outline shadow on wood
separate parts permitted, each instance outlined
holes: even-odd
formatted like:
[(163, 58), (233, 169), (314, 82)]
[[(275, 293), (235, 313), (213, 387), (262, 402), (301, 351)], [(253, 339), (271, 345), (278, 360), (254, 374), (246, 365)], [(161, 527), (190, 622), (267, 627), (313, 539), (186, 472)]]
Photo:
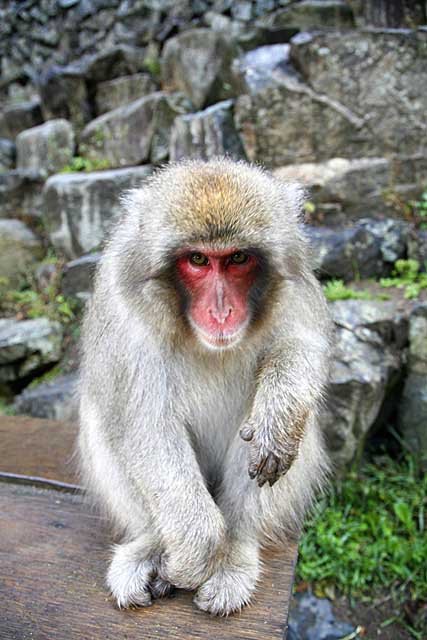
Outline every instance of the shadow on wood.
[(282, 554), (265, 554), (265, 570), (252, 606), (229, 618), (215, 618), (199, 611), (192, 603), (192, 594), (180, 591), (173, 597), (156, 601), (151, 607), (129, 611), (118, 611), (105, 590), (104, 579), (109, 553), (108, 529), (97, 515), (90, 511), (82, 495), (34, 487), (31, 479), (25, 484), (14, 484), (11, 475), (44, 477), (62, 482), (76, 482), (70, 464), (70, 452), (76, 433), (75, 426), (47, 421), (22, 418), (0, 418), (0, 470), (8, 474), (8, 483), (0, 483), (0, 597), (3, 604), (0, 622), (0, 638), (6, 640), (111, 640), (168, 638), (188, 640), (206, 638), (218, 640), (230, 638), (271, 640), (285, 637), (287, 612), (297, 551), (296, 545), (292, 545)]

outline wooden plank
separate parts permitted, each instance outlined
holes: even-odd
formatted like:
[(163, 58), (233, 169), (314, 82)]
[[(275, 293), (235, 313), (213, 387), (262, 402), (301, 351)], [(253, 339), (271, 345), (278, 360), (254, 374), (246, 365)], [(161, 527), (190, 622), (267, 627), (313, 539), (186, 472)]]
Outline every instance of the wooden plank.
[(22, 486), (0, 483), (0, 599), (2, 606), (0, 621), (0, 640), (152, 640), (157, 639), (180, 640), (213, 639), (271, 640), (284, 638), (290, 593), (297, 550), (292, 543), (281, 556), (269, 554), (265, 559), (265, 570), (254, 603), (240, 614), (224, 618), (216, 618), (199, 611), (192, 603), (192, 594), (177, 591), (175, 597), (159, 600), (151, 607), (129, 611), (120, 611), (115, 608), (104, 588), (104, 576), (109, 556), (108, 539), (101, 521), (89, 508), (81, 495), (72, 495)]
[(0, 416), (0, 471), (8, 473), (45, 478), (67, 483), (75, 483), (77, 478), (73, 456), (77, 434), (77, 425), (58, 421), (39, 419), (24, 416), (12, 417)]

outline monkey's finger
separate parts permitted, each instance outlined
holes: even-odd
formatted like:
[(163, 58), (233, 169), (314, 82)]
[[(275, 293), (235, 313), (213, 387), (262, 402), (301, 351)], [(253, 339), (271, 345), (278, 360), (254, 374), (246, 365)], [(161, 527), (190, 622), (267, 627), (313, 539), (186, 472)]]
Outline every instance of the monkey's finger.
[(278, 470), (279, 460), (275, 454), (270, 453), (267, 458), (264, 467), (261, 472), (258, 478), (257, 482), (260, 487), (264, 485), (268, 481), (271, 487), (278, 478)]
[(250, 457), (248, 472), (249, 470), (249, 476), (253, 479), (261, 474), (264, 467), (268, 459), (268, 455), (260, 456), (255, 453)]
[(247, 424), (243, 426), (240, 430), (239, 434), (241, 438), (245, 441), (249, 441), (253, 438), (255, 430), (252, 426)]

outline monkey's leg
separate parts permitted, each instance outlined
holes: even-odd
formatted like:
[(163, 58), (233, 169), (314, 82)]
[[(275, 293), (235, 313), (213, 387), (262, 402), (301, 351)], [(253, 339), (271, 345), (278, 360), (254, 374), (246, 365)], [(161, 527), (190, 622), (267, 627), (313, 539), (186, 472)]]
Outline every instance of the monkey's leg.
[(213, 574), (198, 590), (194, 600), (200, 609), (216, 615), (228, 615), (239, 610), (250, 602), (260, 574), (258, 531), (256, 520), (259, 488), (252, 483), (247, 472), (247, 454), (240, 438), (236, 437), (226, 459), (224, 476), (218, 503), (226, 521), (228, 538), (225, 553), (219, 562), (219, 566)]

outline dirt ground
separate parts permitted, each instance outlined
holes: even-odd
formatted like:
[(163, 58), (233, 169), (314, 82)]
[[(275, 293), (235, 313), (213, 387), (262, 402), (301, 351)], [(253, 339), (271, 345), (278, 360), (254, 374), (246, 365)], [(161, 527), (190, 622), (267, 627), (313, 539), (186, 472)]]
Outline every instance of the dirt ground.
[[(377, 599), (378, 604), (367, 604), (356, 602), (352, 608), (347, 598), (340, 598), (333, 602), (333, 609), (337, 620), (349, 622), (355, 627), (361, 626), (362, 630), (357, 638), (363, 638), (363, 640), (414, 640), (417, 636), (411, 634), (404, 626), (405, 623), (410, 625), (414, 623), (415, 616), (423, 616), (426, 620), (427, 616), (427, 604), (422, 607), (417, 607), (412, 610), (409, 606), (397, 607), (385, 596)], [(398, 621), (396, 621), (385, 624), (395, 618), (403, 618), (403, 625)], [(427, 626), (426, 628), (426, 635), (420, 634), (419, 640), (427, 640)]]

